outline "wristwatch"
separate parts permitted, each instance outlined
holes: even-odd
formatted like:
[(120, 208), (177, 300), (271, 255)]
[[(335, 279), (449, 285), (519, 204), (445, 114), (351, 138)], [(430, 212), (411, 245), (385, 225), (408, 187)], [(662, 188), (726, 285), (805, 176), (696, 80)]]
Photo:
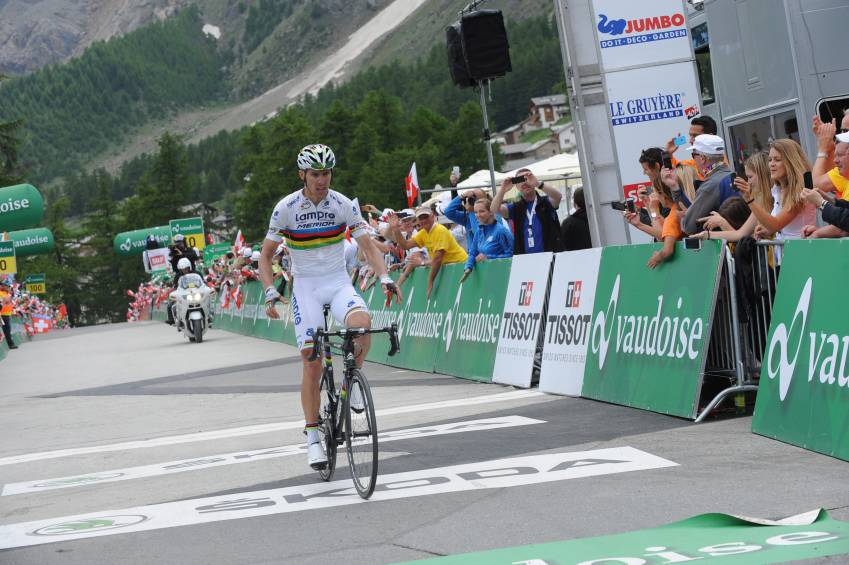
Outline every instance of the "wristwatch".
[(824, 199), (823, 199), (819, 206), (818, 207), (821, 211), (824, 210), (825, 205), (829, 203), (829, 201)]
[(541, 181), (536, 188), (540, 190), (542, 190), (544, 185), (544, 181)]

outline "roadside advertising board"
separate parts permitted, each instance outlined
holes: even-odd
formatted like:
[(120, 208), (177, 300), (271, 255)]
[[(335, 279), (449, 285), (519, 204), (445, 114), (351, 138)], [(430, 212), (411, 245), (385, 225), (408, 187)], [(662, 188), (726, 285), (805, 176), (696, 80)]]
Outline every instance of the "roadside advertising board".
[(541, 391), (574, 396), (581, 395), (598, 275), (603, 248), (592, 248), (586, 250), (566, 252), (555, 254), (553, 272), (546, 318), (545, 337), (539, 386)]
[(205, 265), (210, 266), (217, 259), (232, 250), (232, 244), (228, 243), (220, 243), (208, 245), (203, 249), (203, 260)]
[(497, 259), (478, 263), (464, 283), (458, 284), (464, 269), (464, 264), (453, 264), (442, 268), (447, 271), (439, 290), (438, 302), (445, 315), (432, 369), (436, 372), (486, 382), (491, 382), (511, 266), (511, 259)]
[(685, 16), (685, 8), (682, 0), (641, 0), (637, 2), (624, 2), (620, 0), (593, 0), (598, 42), (604, 72), (620, 70), (638, 65), (655, 65), (674, 60), (691, 59), (690, 35)]
[(40, 223), (43, 217), (44, 207), (43, 199), (40, 193), (34, 186), (27, 184), (22, 184), (0, 188), (0, 232), (18, 230), (32, 227)]
[(688, 251), (679, 243), (672, 259), (652, 270), (645, 265), (659, 244), (605, 247), (602, 252), (582, 393), (585, 397), (687, 418), (695, 417), (712, 327), (713, 315), (724, 247), (720, 241), (705, 241), (700, 251)]
[(0, 244), (0, 276), (13, 275), (17, 273), (17, 266), (14, 242), (10, 241), (2, 241)]
[(831, 290), (842, 284), (849, 269), (849, 240), (822, 240), (810, 241), (794, 240), (786, 243), (763, 363), (752, 427), (753, 432), (808, 449), (849, 461), (849, 322), (849, 304), (833, 297)]
[(534, 359), (539, 335), (544, 325), (542, 318), (547, 291), (553, 253), (536, 253), (512, 257), (512, 264), (503, 312), (492, 382), (523, 387), (527, 388), (531, 386)]
[(171, 231), (169, 226), (158, 226), (120, 233), (115, 236), (113, 243), (113, 248), (116, 254), (122, 256), (129, 256), (141, 254), (146, 250), (146, 239), (148, 235), (153, 235), (160, 246), (168, 246), (171, 242)]
[(20, 257), (49, 253), (54, 250), (55, 244), (54, 238), (50, 229), (46, 228), (36, 228), (9, 232), (9, 240), (14, 242), (17, 256)]
[(146, 272), (151, 273), (157, 273), (171, 271), (171, 266), (169, 261), (170, 251), (168, 248), (159, 248), (161, 249), (145, 250), (143, 254), (143, 262)]
[[(608, 106), (622, 181), (624, 198), (634, 196), (639, 187), (651, 185), (639, 162), (642, 150), (651, 147), (665, 147), (666, 142), (679, 134), (688, 134), (690, 120), (700, 114), (700, 97), (692, 62), (682, 62), (652, 67), (627, 70), (606, 74)], [(674, 155), (679, 159), (689, 158), (682, 146)]]
[(205, 245), (205, 241), (203, 221), (201, 217), (183, 218), (182, 219), (170, 220), (169, 225), (172, 238), (178, 234), (182, 234), (185, 238), (187, 247), (195, 248), (199, 251), (204, 251)]
[(46, 294), (46, 274), (32, 274), (26, 276), (23, 281), (24, 289), (31, 294)]

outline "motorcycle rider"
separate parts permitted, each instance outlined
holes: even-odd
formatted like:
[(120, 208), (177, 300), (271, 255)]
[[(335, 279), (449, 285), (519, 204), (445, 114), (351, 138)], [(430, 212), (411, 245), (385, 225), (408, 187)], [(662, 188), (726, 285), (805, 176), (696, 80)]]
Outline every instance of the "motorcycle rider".
[[(176, 274), (172, 284), (176, 292), (179, 288), (179, 280), (185, 275), (194, 272), (193, 265), (188, 257), (182, 257), (177, 262), (175, 272)], [(168, 318), (167, 323), (170, 325), (174, 325), (174, 311), (176, 304), (173, 300), (168, 309)], [(177, 237), (181, 237), (179, 234)]]

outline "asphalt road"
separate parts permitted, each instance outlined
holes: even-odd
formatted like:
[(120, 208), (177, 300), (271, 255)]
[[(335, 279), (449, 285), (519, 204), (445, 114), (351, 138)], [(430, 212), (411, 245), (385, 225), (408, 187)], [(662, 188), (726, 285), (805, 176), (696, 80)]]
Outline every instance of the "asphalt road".
[(701, 424), (608, 404), (371, 365), (364, 368), (372, 384), (381, 435), (380, 485), (371, 501), (363, 502), (353, 493), (343, 452), (333, 482), (324, 484), (306, 465), (299, 400), (300, 364), (293, 347), (213, 330), (201, 345), (191, 344), (163, 324), (154, 322), (71, 330), (28, 343), (0, 362), (0, 564), (151, 564), (392, 563), (510, 546), (596, 536), (653, 527), (711, 511), (775, 519), (822, 507), (837, 519), (849, 520), (849, 464), (749, 433), (751, 417), (725, 417)]

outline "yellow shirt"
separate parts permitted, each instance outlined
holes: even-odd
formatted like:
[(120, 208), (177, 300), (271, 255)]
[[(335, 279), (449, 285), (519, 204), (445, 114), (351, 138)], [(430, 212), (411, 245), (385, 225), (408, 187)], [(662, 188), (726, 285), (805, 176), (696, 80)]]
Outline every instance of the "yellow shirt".
[(10, 299), (6, 304), (6, 300), (11, 298), (11, 294), (6, 291), (0, 290), (0, 315), (7, 316), (11, 316), (13, 312), (13, 306)]
[(830, 170), (827, 174), (832, 183), (836, 189), (836, 196), (844, 200), (849, 200), (849, 179), (847, 179), (840, 174), (839, 170), (836, 166), (834, 169)]
[(420, 230), (412, 237), (419, 246), (426, 248), (430, 257), (435, 257), (436, 252), (441, 250), (444, 251), (443, 264), (458, 263), (464, 263), (467, 259), (467, 253), (457, 242), (449, 230), (444, 226), (440, 224), (435, 224), (430, 231)]

